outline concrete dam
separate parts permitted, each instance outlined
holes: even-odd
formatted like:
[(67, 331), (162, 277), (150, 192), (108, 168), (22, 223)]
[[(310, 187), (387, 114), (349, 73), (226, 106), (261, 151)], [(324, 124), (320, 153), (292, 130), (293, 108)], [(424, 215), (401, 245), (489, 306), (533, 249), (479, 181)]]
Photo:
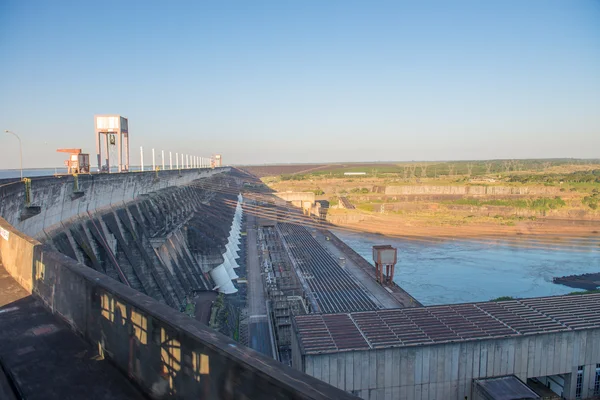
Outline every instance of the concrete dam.
[(0, 379), (0, 397), (32, 399), (63, 398), (250, 398), (349, 398), (354, 397), (240, 344), (239, 312), (246, 302), (246, 261), (244, 197), (241, 192), (249, 175), (233, 167), (171, 171), (43, 177), (23, 181), (5, 180), (0, 182), (0, 263)]
[(181, 170), (66, 176), (0, 181), (0, 399), (327, 399), (359, 398), (380, 400), (499, 399), (582, 399), (600, 396), (600, 294), (593, 294), (444, 305), (425, 307), (391, 280), (387, 285), (371, 264), (334, 235), (309, 193), (271, 193), (256, 177), (236, 168), (198, 168)]

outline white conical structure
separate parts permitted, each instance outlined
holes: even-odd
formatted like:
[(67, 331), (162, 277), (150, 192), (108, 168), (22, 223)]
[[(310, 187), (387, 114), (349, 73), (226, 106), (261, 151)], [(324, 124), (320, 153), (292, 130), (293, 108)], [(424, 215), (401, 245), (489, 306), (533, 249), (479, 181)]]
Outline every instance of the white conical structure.
[(237, 258), (237, 256), (234, 252), (233, 248), (232, 248), (231, 244), (228, 244), (226, 247), (226, 251), (225, 251), (224, 256), (224, 258), (226, 254), (227, 256), (230, 260)]
[(238, 244), (232, 239), (231, 238), (228, 242), (227, 246), (226, 244), (226, 249), (231, 251), (236, 257), (237, 259), (237, 253), (240, 249)]
[(233, 230), (228, 239), (228, 242), (234, 243), (238, 245), (240, 244), (240, 233), (237, 233), (235, 232)]
[(233, 284), (229, 275), (226, 269), (223, 264), (221, 264), (210, 271), (211, 277), (216, 285), (215, 289), (222, 293), (227, 294), (232, 294), (238, 291)]
[(230, 259), (224, 253), (223, 258), (224, 256), (224, 261), (222, 264), (231, 280), (239, 278), (235, 272), (231, 263)]
[(238, 241), (231, 237), (230, 237), (226, 246), (226, 248), (231, 248), (232, 250), (232, 251), (236, 252), (240, 250)]
[(229, 236), (228, 237), (228, 241), (235, 241), (239, 243), (240, 230), (236, 228), (235, 224), (230, 230)]
[(233, 268), (239, 268), (239, 266), (237, 263), (236, 259), (238, 258), (237, 254), (236, 254), (229, 249), (228, 249), (226, 253), (223, 256), (227, 258), (229, 261), (229, 265)]

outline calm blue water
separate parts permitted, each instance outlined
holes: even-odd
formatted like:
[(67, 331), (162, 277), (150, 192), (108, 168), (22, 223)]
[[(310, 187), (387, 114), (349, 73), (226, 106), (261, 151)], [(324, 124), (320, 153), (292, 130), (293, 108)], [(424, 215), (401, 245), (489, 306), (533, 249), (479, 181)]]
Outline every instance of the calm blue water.
[[(68, 170), (64, 167), (59, 167), (55, 168), (27, 169), (23, 169), (23, 177), (51, 176), (57, 174), (66, 174)], [(16, 178), (20, 178), (20, 170), (16, 169), (6, 169), (4, 170), (0, 170), (0, 179)], [(130, 169), (132, 172), (141, 170), (139, 166), (130, 166)], [(153, 170), (151, 165), (144, 168), (148, 171)], [(92, 172), (97, 172), (97, 167), (92, 166)], [(117, 172), (117, 167), (111, 167), (112, 172)]]
[(480, 243), (464, 240), (443, 241), (427, 243), (368, 234), (361, 234), (336, 231), (336, 235), (372, 264), (372, 245), (390, 244), (398, 249), (398, 261), (395, 271), (395, 281), (424, 305), (446, 304), (464, 302), (485, 301), (502, 296), (523, 297), (533, 297), (566, 294), (577, 290), (565, 286), (552, 283), (552, 277), (593, 272), (600, 272), (600, 236), (567, 241), (562, 240), (559, 245), (544, 245), (548, 249), (532, 249), (525, 246), (541, 246), (534, 240), (519, 237), (519, 246), (515, 246), (506, 241), (495, 240), (491, 243)]

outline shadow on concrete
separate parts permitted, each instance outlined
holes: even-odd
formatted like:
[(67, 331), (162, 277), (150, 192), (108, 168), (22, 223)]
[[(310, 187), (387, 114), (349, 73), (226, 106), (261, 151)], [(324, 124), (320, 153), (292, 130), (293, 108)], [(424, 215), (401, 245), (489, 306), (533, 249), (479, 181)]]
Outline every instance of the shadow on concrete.
[(69, 326), (49, 312), (33, 296), (27, 296), (0, 307), (0, 359), (9, 379), (16, 388), (20, 397), (30, 400), (43, 399), (142, 399), (146, 398), (131, 382), (107, 361), (98, 355), (98, 351), (71, 330)]

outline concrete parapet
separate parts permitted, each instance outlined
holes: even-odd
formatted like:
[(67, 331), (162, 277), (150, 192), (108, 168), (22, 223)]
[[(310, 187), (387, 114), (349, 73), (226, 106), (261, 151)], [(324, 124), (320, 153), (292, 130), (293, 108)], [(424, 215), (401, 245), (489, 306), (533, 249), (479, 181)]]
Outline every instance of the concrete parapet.
[(223, 399), (323, 399), (328, 398), (345, 399), (354, 397), (342, 391), (281, 364), (274, 360), (242, 346), (184, 314), (174, 313), (173, 309), (106, 276), (20, 233), (4, 220), (0, 219), (1, 232), (0, 247), (2, 261), (8, 272), (54, 313), (65, 320), (88, 341), (98, 346), (99, 355), (108, 358), (124, 373), (154, 399), (190, 399), (194, 398)]
[[(15, 180), (0, 180), (0, 216), (21, 232), (38, 239), (44, 237), (44, 230), (50, 230), (88, 212), (99, 211), (134, 200), (140, 195), (154, 192), (167, 187), (186, 185), (197, 179), (209, 177), (216, 174), (229, 171), (229, 167), (213, 169), (175, 170), (127, 173), (79, 175), (76, 180), (73, 176), (47, 177), (39, 177), (31, 179), (30, 206), (40, 206), (39, 213), (25, 219), (21, 217), (25, 210), (25, 191), (23, 183)], [(80, 193), (79, 197), (72, 197), (75, 192)]]
[(33, 274), (35, 269), (34, 260), (40, 259), (41, 243), (20, 232), (13, 227), (4, 219), (0, 216), (0, 261), (4, 266), (9, 274), (25, 289), (29, 292), (32, 292), (33, 286)]

